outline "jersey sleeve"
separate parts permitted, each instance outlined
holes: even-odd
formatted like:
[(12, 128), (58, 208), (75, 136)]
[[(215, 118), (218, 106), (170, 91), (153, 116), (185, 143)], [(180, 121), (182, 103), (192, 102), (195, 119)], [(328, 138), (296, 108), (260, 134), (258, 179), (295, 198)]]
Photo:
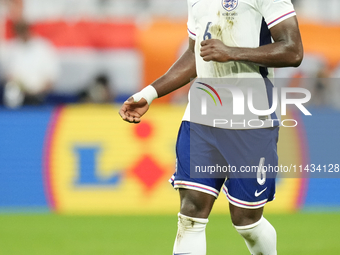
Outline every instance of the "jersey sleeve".
[(267, 24), (269, 29), (283, 21), (287, 19), (296, 15), (293, 4), (292, 4), (291, 0), (257, 0), (257, 4), (259, 12), (261, 13), (265, 20)]
[(187, 0), (188, 6), (188, 17), (187, 28), (189, 37), (194, 40), (196, 39), (195, 22), (192, 12), (192, 2), (191, 0)]

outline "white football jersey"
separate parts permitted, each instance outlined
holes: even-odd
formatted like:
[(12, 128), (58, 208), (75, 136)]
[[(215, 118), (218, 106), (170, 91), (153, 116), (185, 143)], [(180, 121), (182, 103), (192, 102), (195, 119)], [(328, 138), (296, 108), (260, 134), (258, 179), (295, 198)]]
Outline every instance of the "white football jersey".
[[(261, 95), (259, 101), (262, 105), (258, 108), (269, 109), (272, 101), (271, 96), (272, 85), (264, 81), (264, 78), (273, 78), (273, 68), (259, 67), (257, 64), (236, 62), (232, 61), (221, 63), (213, 61), (206, 62), (200, 55), (201, 41), (208, 39), (219, 39), (226, 45), (232, 47), (241, 47), (254, 48), (271, 43), (273, 43), (269, 29), (286, 19), (296, 15), (291, 0), (188, 0), (188, 31), (189, 37), (195, 41), (195, 53), (197, 78), (257, 78), (257, 86), (254, 86), (255, 94)], [(231, 93), (223, 91), (219, 94), (224, 105), (229, 104), (231, 108), (233, 100)], [(245, 117), (246, 120), (261, 119), (269, 120), (278, 117), (274, 115), (262, 116), (257, 116), (251, 114)], [(190, 121), (190, 101), (183, 119)], [(225, 128), (234, 129), (250, 129), (253, 127), (234, 127), (226, 124)], [(246, 88), (240, 88), (246, 96), (247, 93)], [(201, 122), (196, 118), (194, 121), (203, 124), (210, 125), (204, 122)], [(237, 84), (246, 84), (242, 82), (234, 85), (237, 86), (243, 86)], [(262, 127), (270, 127), (270, 123), (267, 124)], [(201, 91), (198, 93), (205, 93)]]

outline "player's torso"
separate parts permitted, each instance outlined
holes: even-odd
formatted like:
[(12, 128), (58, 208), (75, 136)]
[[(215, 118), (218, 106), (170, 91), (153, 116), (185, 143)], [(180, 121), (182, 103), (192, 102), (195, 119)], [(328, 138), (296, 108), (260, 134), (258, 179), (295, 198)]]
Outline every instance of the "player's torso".
[(226, 45), (232, 47), (258, 47), (260, 42), (260, 34), (262, 22), (262, 16), (257, 9), (256, 4), (256, 0), (188, 0), (192, 10), (192, 15), (195, 22), (196, 42), (196, 60), (198, 77), (234, 77), (239, 75), (247, 77), (255, 76), (259, 75), (258, 68), (256, 65), (247, 64), (232, 62), (227, 63), (205, 62), (199, 57), (200, 45), (201, 41), (208, 39), (219, 39)]
[(210, 33), (212, 39), (221, 39), (227, 46), (244, 47), (257, 47), (259, 43), (259, 34), (262, 21), (262, 16), (257, 10), (253, 0), (189, 0), (191, 3), (193, 16), (196, 23), (196, 35), (200, 41), (208, 38)]

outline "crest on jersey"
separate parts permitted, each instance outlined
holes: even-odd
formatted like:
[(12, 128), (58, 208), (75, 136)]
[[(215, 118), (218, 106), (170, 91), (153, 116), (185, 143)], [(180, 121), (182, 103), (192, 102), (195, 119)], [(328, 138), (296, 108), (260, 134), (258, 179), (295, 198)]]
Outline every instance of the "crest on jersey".
[(229, 12), (235, 10), (238, 5), (238, 0), (222, 0), (222, 4), (223, 8)]

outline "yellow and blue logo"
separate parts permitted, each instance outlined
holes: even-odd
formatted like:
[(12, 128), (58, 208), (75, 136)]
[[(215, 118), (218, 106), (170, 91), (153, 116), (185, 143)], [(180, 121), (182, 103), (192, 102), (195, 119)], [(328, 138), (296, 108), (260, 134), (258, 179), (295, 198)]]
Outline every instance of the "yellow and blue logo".
[[(58, 213), (77, 214), (109, 213), (122, 214), (139, 214), (176, 213), (178, 209), (178, 195), (167, 181), (175, 171), (175, 143), (184, 108), (167, 105), (152, 107), (139, 125), (133, 125), (122, 121), (118, 115), (118, 107), (107, 105), (83, 105), (81, 106), (67, 106), (56, 109), (51, 120), (45, 146), (45, 186), (50, 208)], [(278, 201), (269, 203), (266, 211), (279, 212), (297, 211), (304, 197), (305, 185), (304, 179), (292, 178), (286, 178), (278, 180), (276, 197)], [(297, 165), (301, 165), (308, 160), (308, 153), (303, 146), (302, 130), (295, 128), (282, 128), (279, 148), (280, 164), (292, 163)], [(224, 213), (228, 212), (227, 200), (223, 197), (217, 200), (214, 212)], [(168, 114), (164, 119), (164, 112)]]

